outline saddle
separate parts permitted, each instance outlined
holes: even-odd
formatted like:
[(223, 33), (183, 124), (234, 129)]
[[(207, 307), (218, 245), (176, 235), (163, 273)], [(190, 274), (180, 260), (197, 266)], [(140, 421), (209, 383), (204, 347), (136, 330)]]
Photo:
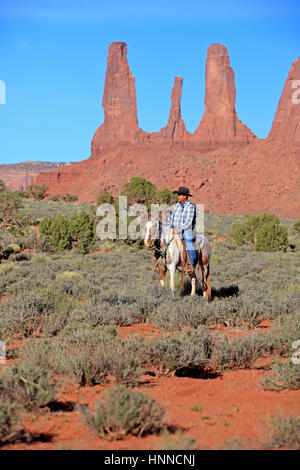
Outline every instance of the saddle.
[[(183, 274), (185, 273), (190, 275), (194, 275), (195, 276), (195, 270), (190, 260), (189, 254), (187, 248), (186, 250), (186, 245), (184, 239), (180, 239), (183, 244), (183, 249), (184, 247), (183, 254), (183, 258), (181, 261), (181, 267)], [(155, 264), (154, 271), (156, 272), (160, 272), (162, 268), (159, 264), (160, 257), (159, 253), (154, 251), (153, 255)], [(197, 264), (198, 260), (196, 258), (195, 266), (197, 266)], [(175, 242), (177, 245), (177, 241), (175, 238)]]

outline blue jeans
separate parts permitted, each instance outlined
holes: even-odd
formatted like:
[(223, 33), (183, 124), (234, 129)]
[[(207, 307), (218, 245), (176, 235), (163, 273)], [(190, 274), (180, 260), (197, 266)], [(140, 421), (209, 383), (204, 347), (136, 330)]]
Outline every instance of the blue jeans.
[(189, 254), (192, 265), (194, 266), (196, 259), (197, 254), (194, 248), (193, 239), (193, 233), (192, 229), (188, 229), (183, 231), (183, 237), (185, 241), (187, 250)]

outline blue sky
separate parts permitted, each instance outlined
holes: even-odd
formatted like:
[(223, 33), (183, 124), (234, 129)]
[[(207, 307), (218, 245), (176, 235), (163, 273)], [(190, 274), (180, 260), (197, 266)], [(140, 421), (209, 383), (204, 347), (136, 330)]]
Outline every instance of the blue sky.
[(183, 76), (182, 114), (188, 130), (194, 132), (204, 112), (206, 50), (213, 43), (221, 43), (228, 48), (231, 64), (235, 72), (235, 82), (237, 91), (236, 108), (240, 119), (261, 139), (268, 135), (286, 78), (292, 63), (299, 57), (299, 36), (300, 2), (287, 0), (254, 1), (218, 0), (148, 0), (71, 0), (0, 0), (0, 79), (6, 84), (6, 104), (0, 104), (0, 163), (14, 163), (26, 160), (55, 161), (79, 161), (90, 157), (90, 143), (94, 133), (103, 120), (102, 97), (104, 84), (108, 46), (112, 41), (125, 41), (128, 46), (128, 59), (131, 70), (136, 79), (136, 87), (139, 125), (146, 131), (158, 131), (167, 123), (170, 106), (170, 96), (175, 76)]

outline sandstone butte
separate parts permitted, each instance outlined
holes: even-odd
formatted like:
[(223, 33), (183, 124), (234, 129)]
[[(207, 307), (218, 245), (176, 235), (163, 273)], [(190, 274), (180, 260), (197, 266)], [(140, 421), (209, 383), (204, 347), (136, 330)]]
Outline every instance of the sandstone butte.
[(91, 155), (88, 159), (59, 168), (53, 171), (40, 173), (34, 182), (47, 185), (50, 193), (64, 194), (68, 192), (77, 195), (80, 201), (94, 202), (101, 191), (106, 190), (117, 196), (125, 183), (134, 175), (150, 179), (159, 189), (168, 188), (174, 190), (180, 185), (189, 186), (194, 203), (204, 203), (206, 211), (232, 214), (237, 213), (272, 212), (282, 217), (300, 218), (299, 180), (300, 126), (300, 57), (294, 62), (288, 75), (269, 136), (265, 139), (258, 139), (250, 129), (239, 120), (235, 108), (236, 92), (234, 76), (226, 46), (214, 43), (207, 49), (206, 71), (205, 112), (194, 134), (188, 133), (181, 115), (182, 77), (175, 77), (171, 98), (171, 106), (168, 122), (159, 132), (146, 133), (138, 125), (135, 79), (131, 73), (127, 60), (127, 45), (123, 42), (114, 42), (109, 47), (103, 99), (104, 121), (94, 134), (91, 144)]

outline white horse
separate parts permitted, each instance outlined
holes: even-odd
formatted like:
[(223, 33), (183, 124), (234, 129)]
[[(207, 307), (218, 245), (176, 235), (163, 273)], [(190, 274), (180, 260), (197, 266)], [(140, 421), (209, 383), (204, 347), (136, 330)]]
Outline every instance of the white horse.
[[(177, 266), (182, 266), (182, 262), (184, 254), (183, 249), (183, 244), (181, 238), (159, 219), (153, 220), (146, 222), (146, 232), (144, 240), (145, 246), (154, 250), (153, 254), (153, 258), (155, 265), (155, 270), (159, 271), (161, 285), (165, 286), (165, 276), (168, 268), (170, 274), (170, 288), (174, 293), (175, 289), (175, 276)], [(203, 296), (211, 300), (210, 273), (210, 261), (211, 247), (209, 241), (202, 234), (196, 234), (196, 238), (194, 245), (197, 255), (197, 259), (196, 266), (201, 267), (202, 275), (202, 284)], [(191, 295), (195, 295), (197, 287), (197, 277), (193, 274), (189, 274), (191, 279), (192, 288)], [(163, 265), (159, 264), (162, 259)]]

